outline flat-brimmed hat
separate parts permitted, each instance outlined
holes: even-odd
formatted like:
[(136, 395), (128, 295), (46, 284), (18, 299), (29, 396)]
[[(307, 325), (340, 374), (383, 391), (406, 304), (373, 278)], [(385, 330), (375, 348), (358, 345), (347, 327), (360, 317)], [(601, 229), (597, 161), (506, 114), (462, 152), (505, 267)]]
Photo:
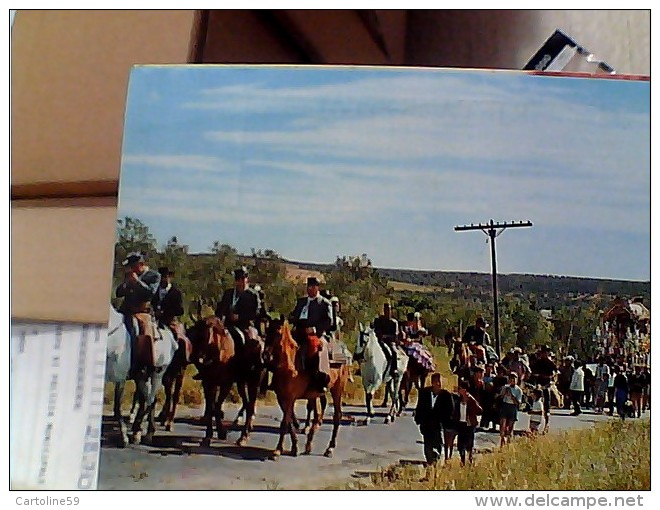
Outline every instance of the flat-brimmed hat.
[(162, 278), (163, 277), (172, 276), (176, 273), (174, 271), (170, 271), (168, 267), (164, 266), (165, 267), (159, 267), (158, 271)]
[(233, 275), (234, 273), (234, 279), (241, 279), (247, 277), (248, 277), (249, 273), (247, 267), (243, 266), (240, 267), (234, 270)]
[(307, 280), (307, 287), (315, 286), (319, 286), (320, 284), (319, 280), (315, 277), (308, 277)]
[(131, 266), (139, 262), (144, 262), (144, 257), (141, 253), (137, 252), (133, 252), (128, 254), (126, 258), (122, 261), (122, 266)]
[(483, 324), (484, 327), (488, 327), (489, 325), (487, 321), (482, 316), (478, 316), (475, 321), (475, 324), (479, 324), (479, 323)]

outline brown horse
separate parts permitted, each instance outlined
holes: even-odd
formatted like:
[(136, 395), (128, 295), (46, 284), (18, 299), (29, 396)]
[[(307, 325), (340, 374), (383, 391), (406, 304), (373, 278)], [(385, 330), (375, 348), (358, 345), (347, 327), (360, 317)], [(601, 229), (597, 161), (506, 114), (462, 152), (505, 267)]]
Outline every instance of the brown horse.
[(224, 416), (222, 406), (235, 381), (246, 411), (246, 420), (240, 437), (236, 443), (240, 446), (246, 445), (253, 427), (256, 400), (262, 373), (261, 350), (256, 340), (246, 338), (246, 343), (238, 353), (233, 339), (220, 319), (216, 317), (209, 317), (198, 321), (186, 332), (193, 345), (193, 356), (199, 363), (205, 400), (204, 420), (206, 424), (206, 433), (201, 445), (209, 447), (213, 432), (213, 420), (215, 416), (218, 439), (226, 439), (227, 431), (222, 421)]
[[(318, 409), (323, 393), (313, 388), (311, 375), (301, 370), (298, 354), (299, 346), (293, 338), (288, 322), (275, 320), (270, 323), (266, 341), (272, 353), (272, 366), (274, 374), (273, 382), (274, 390), (283, 413), (283, 417), (280, 427), (280, 437), (277, 446), (272, 455), (274, 459), (280, 456), (283, 450), (284, 437), (288, 431), (291, 437), (292, 445), (291, 455), (296, 456), (298, 452), (298, 441), (293, 425), (295, 402), (300, 399), (316, 402), (315, 418), (309, 431), (304, 454), (311, 454), (314, 434), (323, 422), (323, 409)], [(332, 436), (328, 447), (323, 455), (330, 458), (336, 445), (336, 439), (342, 415), (342, 396), (349, 374), (347, 366), (343, 365), (339, 368), (331, 368), (330, 380), (328, 387), (331, 393), (334, 407)]]
[(423, 366), (419, 361), (410, 355), (406, 371), (403, 376), (401, 387), (403, 406), (404, 410), (407, 407), (411, 391), (413, 387), (417, 388), (418, 395), (422, 388), (424, 388), (426, 379), (428, 375), (431, 371)]

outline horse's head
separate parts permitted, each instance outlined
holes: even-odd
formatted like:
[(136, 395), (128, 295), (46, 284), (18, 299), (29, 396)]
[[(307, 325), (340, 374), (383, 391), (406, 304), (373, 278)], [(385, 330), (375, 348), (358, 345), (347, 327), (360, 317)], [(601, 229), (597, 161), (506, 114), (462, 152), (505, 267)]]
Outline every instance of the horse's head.
[(197, 359), (204, 363), (220, 360), (221, 350), (222, 345), (228, 334), (222, 321), (217, 317), (213, 316), (202, 319), (198, 319), (192, 326), (187, 329), (186, 334), (192, 345), (192, 355), (193, 359)]
[(372, 352), (373, 352), (374, 344), (377, 344), (377, 338), (374, 330), (370, 326), (365, 326), (360, 322), (359, 327), (358, 336), (356, 344), (355, 355), (365, 358), (369, 357)]
[(295, 357), (298, 349), (298, 345), (293, 338), (289, 324), (282, 316), (278, 319), (274, 319), (270, 321), (266, 332), (265, 342), (267, 351), (272, 361), (274, 367), (286, 369), (295, 373)]

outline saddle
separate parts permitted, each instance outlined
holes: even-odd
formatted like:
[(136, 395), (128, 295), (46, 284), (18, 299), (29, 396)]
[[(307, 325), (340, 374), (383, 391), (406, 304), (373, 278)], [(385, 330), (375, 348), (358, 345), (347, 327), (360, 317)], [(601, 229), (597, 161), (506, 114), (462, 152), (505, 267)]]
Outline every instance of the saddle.
[(329, 344), (327, 340), (314, 334), (307, 334), (306, 337), (307, 342), (303, 349), (298, 351), (303, 366), (306, 371), (310, 369), (313, 371), (316, 366), (315, 359), (318, 359), (318, 372), (325, 374), (329, 379), (330, 375), (330, 369)]
[(177, 321), (173, 320), (167, 325), (172, 332), (176, 341), (178, 342), (179, 348), (183, 348), (185, 354), (185, 358), (186, 362), (190, 363), (192, 354), (192, 343), (185, 334), (185, 329), (183, 325)]
[(339, 366), (344, 365), (351, 365), (353, 357), (346, 344), (343, 342), (332, 337), (328, 344), (328, 352), (330, 360), (331, 365)]
[(138, 333), (135, 344), (135, 351), (134, 360), (139, 367), (144, 367), (151, 368), (155, 367), (155, 351), (153, 343), (161, 338), (157, 326), (150, 313), (142, 312), (138, 312), (133, 315), (138, 327), (137, 329)]

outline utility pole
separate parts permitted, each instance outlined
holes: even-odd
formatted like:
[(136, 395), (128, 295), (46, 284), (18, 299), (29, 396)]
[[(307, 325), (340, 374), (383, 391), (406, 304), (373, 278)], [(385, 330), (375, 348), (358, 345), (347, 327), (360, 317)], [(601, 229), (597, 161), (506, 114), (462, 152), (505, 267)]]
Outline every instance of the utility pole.
[(464, 225), (455, 227), (455, 231), (481, 230), (490, 237), (491, 247), (492, 283), (493, 295), (493, 309), (496, 351), (501, 360), (501, 346), (499, 324), (499, 314), (498, 299), (497, 276), (495, 238), (501, 234), (506, 228), (521, 227), (532, 227), (531, 221), (501, 222), (496, 223), (491, 219), (489, 223)]

